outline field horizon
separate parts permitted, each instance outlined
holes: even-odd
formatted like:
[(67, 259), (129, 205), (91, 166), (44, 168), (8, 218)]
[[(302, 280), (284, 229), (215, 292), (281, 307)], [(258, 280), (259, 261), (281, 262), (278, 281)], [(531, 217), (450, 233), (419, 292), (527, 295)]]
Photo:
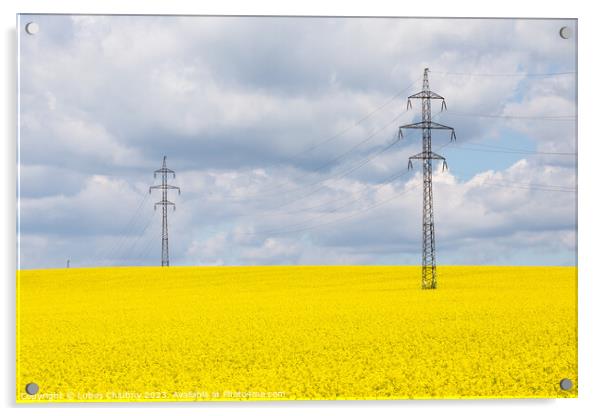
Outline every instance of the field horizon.
[[(344, 268), (353, 267), (388, 267), (411, 268), (421, 268), (421, 264), (355, 264), (351, 265), (343, 264), (327, 264), (313, 263), (311, 264), (266, 264), (256, 265), (234, 264), (212, 264), (190, 265), (172, 265), (168, 266), (154, 265), (123, 265), (101, 266), (78, 266), (47, 268), (22, 268), (17, 270), (17, 274), (21, 271), (41, 271), (64, 270), (79, 269), (77, 270), (92, 269), (119, 269), (128, 268), (143, 269), (147, 268), (151, 269), (158, 268), (228, 268), (232, 267), (249, 268), (292, 267), (290, 268), (315, 267), (340, 267)], [(511, 265), (501, 264), (489, 264), (485, 265), (473, 264), (438, 264), (437, 269), (441, 268), (458, 267), (484, 267), (507, 268), (553, 267), (578, 269), (578, 266), (572, 265), (556, 265), (538, 264), (534, 265), (526, 264), (515, 264)]]
[[(154, 266), (21, 270), (17, 272), (17, 402), (57, 402), (145, 401), (403, 399), (518, 397), (577, 397), (577, 266), (439, 266), (439, 287), (435, 290), (420, 290), (420, 266), (367, 266)], [(40, 387), (39, 394), (25, 395), (24, 385), (34, 382)], [(570, 378), (575, 386), (566, 392), (559, 387), (562, 378)]]

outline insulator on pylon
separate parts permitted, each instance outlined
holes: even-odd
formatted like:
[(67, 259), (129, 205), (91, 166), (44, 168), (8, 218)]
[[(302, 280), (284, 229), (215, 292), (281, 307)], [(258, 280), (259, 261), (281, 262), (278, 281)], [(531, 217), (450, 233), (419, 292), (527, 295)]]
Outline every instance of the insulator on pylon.
[(441, 113), (444, 109), (447, 110), (447, 108), (445, 100), (443, 98), (441, 108)]
[(446, 160), (443, 161), (443, 166), (442, 171), (448, 170), (448, 166)]
[(401, 126), (398, 131), (398, 139), (402, 139), (403, 138), (403, 134)]
[(452, 130), (451, 135), (450, 142), (452, 141), (456, 141), (457, 139), (456, 140), (455, 130)]
[(413, 167), (411, 160), (408, 160), (408, 170), (412, 169)]
[(411, 101), (409, 98), (407, 101), (407, 108), (406, 108), (407, 110), (412, 109), (412, 106)]

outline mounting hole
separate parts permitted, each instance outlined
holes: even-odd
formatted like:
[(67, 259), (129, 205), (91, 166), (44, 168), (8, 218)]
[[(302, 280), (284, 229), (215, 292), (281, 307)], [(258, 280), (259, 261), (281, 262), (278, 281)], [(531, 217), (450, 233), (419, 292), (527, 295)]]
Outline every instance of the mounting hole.
[(567, 27), (568, 26), (563, 26), (559, 31), (559, 33), (560, 37), (564, 39), (568, 39), (572, 36), (572, 32), (571, 28)]
[(25, 31), (30, 35), (34, 35), (38, 33), (39, 31), (39, 26), (37, 23), (33, 22), (28, 22), (25, 27)]
[(565, 378), (560, 381), (560, 388), (563, 390), (567, 391), (573, 388), (573, 384), (572, 380)]
[(35, 395), (39, 390), (39, 386), (35, 383), (29, 383), (25, 386), (25, 390), (27, 394), (31, 395)]

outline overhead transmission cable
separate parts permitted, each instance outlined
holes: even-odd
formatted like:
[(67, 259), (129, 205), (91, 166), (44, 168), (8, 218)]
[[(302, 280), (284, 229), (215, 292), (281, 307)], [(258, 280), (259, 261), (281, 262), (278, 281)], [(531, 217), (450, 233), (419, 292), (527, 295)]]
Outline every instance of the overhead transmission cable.
[[(400, 141), (398, 137), (388, 145), (377, 152), (361, 160), (359, 164), (353, 165), (351, 168), (338, 173), (338, 174), (330, 176), (314, 183), (317, 184), (322, 183), (334, 179), (339, 179), (353, 172), (362, 167), (383, 153), (387, 151)], [(274, 209), (279, 209), (301, 200), (306, 197), (316, 193), (322, 189), (326, 189), (327, 185), (321, 185), (301, 195), (291, 200), (290, 200), (271, 208)], [(379, 187), (386, 184), (399, 177), (404, 176), (404, 174), (396, 173), (391, 177), (378, 185)], [(256, 214), (241, 214), (236, 217), (257, 216)], [(449, 145), (451, 141), (438, 147), (437, 151)], [(411, 131), (407, 136), (408, 138), (417, 133), (417, 131)], [(306, 211), (308, 209), (302, 209), (297, 211), (292, 211), (293, 213)], [(329, 201), (319, 205), (320, 206), (327, 205)], [(274, 213), (267, 213), (263, 215), (274, 215)], [(437, 119), (438, 114), (432, 118)], [(395, 120), (394, 120), (387, 124), (392, 124)], [(370, 185), (365, 185), (364, 188), (365, 189)], [(382, 127), (383, 129), (387, 127), (387, 125)]]
[(287, 158), (291, 160), (311, 151), (318, 147), (330, 142), (341, 136), (359, 125), (387, 106), (415, 85), (421, 78), (417, 78), (404, 88), (395, 94), (384, 103), (374, 109), (342, 130), (324, 139), (318, 141), (318, 143), (311, 145), (307, 148)]
[[(345, 220), (352, 218), (364, 212), (366, 212), (379, 207), (400, 197), (414, 190), (418, 189), (422, 184), (418, 184), (397, 194), (390, 198), (375, 203), (352, 213), (346, 216), (329, 221), (308, 226), (305, 227), (280, 230), (273, 230), (262, 232), (245, 233), (247, 235), (275, 235), (292, 233), (306, 231)], [(319, 218), (333, 213), (332, 212), (322, 214)]]
[[(286, 234), (307, 231), (349, 219), (355, 217), (360, 214), (379, 207), (390, 202), (407, 193), (418, 188), (420, 183), (390, 198), (377, 202), (343, 217), (328, 221), (301, 227), (297, 226), (331, 214), (336, 211), (325, 213), (309, 221), (295, 224), (290, 228), (276, 229), (246, 233), (246, 235), (255, 235), (268, 236)], [(478, 184), (484, 186), (492, 186), (506, 188), (553, 192), (575, 193), (576, 189), (549, 187), (537, 184), (537, 185), (530, 184), (529, 186), (525, 185), (515, 185), (511, 182), (497, 182), (485, 181)]]
[(144, 226), (141, 231), (130, 245), (124, 250), (122, 254), (123, 254), (122, 259), (126, 260), (133, 254), (138, 243), (145, 234), (148, 228), (152, 223), (157, 210), (153, 210), (152, 214)]
[(487, 114), (469, 113), (455, 112), (449, 111), (448, 114), (457, 116), (466, 117), (494, 118), (516, 120), (533, 120), (556, 121), (575, 121), (576, 117), (573, 115), (565, 115), (543, 116), (524, 116), (516, 115), (494, 114)]
[(393, 147), (400, 140), (395, 140), (375, 153), (361, 160), (359, 164), (355, 165), (350, 168), (336, 174), (320, 180), (311, 185), (322, 184), (292, 199), (286, 201), (273, 208), (278, 209), (288, 206), (298, 201), (314, 194), (328, 187), (323, 183), (334, 179), (339, 179), (361, 168), (377, 157), (384, 153)]
[[(406, 190), (400, 194), (388, 199), (381, 201), (375, 203), (358, 211), (356, 211), (344, 217), (330, 221), (312, 224), (315, 220), (332, 214), (351, 204), (342, 205), (309, 220), (294, 224), (287, 228), (253, 232), (247, 235), (272, 235), (285, 234), (309, 230), (317, 228), (323, 225), (327, 225), (347, 219), (352, 218), (359, 214), (381, 206), (412, 190), (417, 188), (419, 184), (414, 187)], [(571, 193), (577, 192), (574, 188), (565, 186), (549, 185), (526, 183), (519, 183), (505, 180), (503, 181), (495, 181), (487, 180), (479, 183), (479, 186), (493, 186), (498, 187), (539, 191)], [(352, 202), (360, 200), (360, 198), (355, 198)], [(464, 179), (464, 185), (469, 181)], [(398, 173), (397, 176), (403, 176), (403, 174)], [(383, 182), (380, 186), (385, 185)], [(306, 226), (303, 224), (311, 224)]]
[[(337, 202), (347, 200), (351, 195), (347, 194), (341, 198), (339, 198), (332, 200), (328, 200), (319, 204), (308, 207), (292, 210), (288, 210), (285, 212), (272, 212), (264, 214), (266, 215), (291, 215), (314, 210), (319, 209)], [(375, 185), (368, 183), (362, 185), (362, 190), (366, 190), (375, 191), (387, 185), (390, 185), (393, 181), (409, 174), (411, 171), (404, 169), (403, 171), (397, 172), (380, 182)], [(356, 197), (351, 200), (352, 203), (356, 202), (362, 199), (362, 197)]]
[(459, 146), (453, 148), (455, 149), (466, 150), (480, 152), (502, 153), (509, 154), (514, 154), (537, 155), (546, 155), (569, 156), (576, 156), (576, 153), (566, 152), (549, 152), (533, 151), (525, 149), (509, 149), (505, 150), (501, 149), (496, 149), (482, 148), (484, 149), (468, 147), (459, 145)]
[[(290, 205), (294, 202), (298, 201), (305, 197), (313, 194), (326, 187), (323, 183), (335, 179), (339, 179), (350, 174), (359, 169), (390, 149), (400, 141), (397, 137), (388, 144), (375, 152), (369, 154), (352, 165), (343, 170), (327, 176), (307, 184), (303, 184), (296, 186), (292, 189), (285, 190), (274, 194), (280, 196), (284, 194), (291, 194), (299, 191), (308, 190), (310, 191), (296, 196), (274, 207), (279, 208)], [(375, 131), (367, 138), (370, 139), (374, 137), (384, 130), (401, 117), (404, 113), (400, 113), (386, 124)], [(258, 194), (235, 199), (229, 198), (226, 200), (235, 202), (244, 201), (248, 201)], [(238, 214), (239, 217), (250, 216), (250, 214)], [(272, 194), (271, 190), (270, 192), (262, 192), (260, 195)]]
[(506, 73), (479, 73), (457, 72), (433, 71), (429, 71), (432, 73), (445, 75), (462, 76), (490, 77), (548, 77), (561, 76), (574, 75), (578, 72), (574, 71), (553, 72), (543, 73), (530, 73), (526, 72)]
[(149, 232), (147, 233), (148, 237), (146, 243), (142, 248), (136, 257), (143, 263), (152, 249), (155, 245), (156, 239), (157, 236), (161, 236), (160, 230), (158, 226), (159, 222), (156, 222), (157, 226), (152, 226)]
[[(551, 185), (539, 183), (523, 182), (518, 182), (506, 179), (494, 178), (487, 178), (482, 182), (478, 182), (478, 185), (484, 184), (493, 185), (504, 187), (510, 187), (519, 189), (538, 190), (568, 192), (576, 193), (576, 186), (555, 185)], [(460, 176), (455, 176), (466, 183), (475, 178), (475, 176), (469, 179), (463, 178)], [(471, 176), (465, 172), (456, 170), (455, 172), (465, 176)]]
[(133, 211), (132, 215), (120, 231), (117, 241), (108, 248), (99, 249), (94, 256), (95, 259), (99, 259), (102, 263), (108, 260), (110, 262), (115, 255), (120, 252), (129, 237), (130, 234), (136, 226), (136, 223), (142, 218), (139, 214), (141, 210), (149, 198), (149, 194), (145, 193), (137, 208)]
[[(310, 223), (314, 221), (319, 218), (332, 214), (341, 210), (341, 209), (351, 205), (352, 204), (359, 201), (362, 197), (356, 197), (347, 203), (334, 208), (327, 212), (323, 213), (312, 219), (295, 224), (296, 225), (302, 225), (306, 223)], [(373, 190), (377, 190), (386, 185), (387, 185), (397, 178), (404, 176), (411, 172), (409, 169), (404, 171), (396, 173), (383, 182), (381, 182), (371, 189)], [(438, 151), (450, 144), (451, 142), (441, 145), (435, 150)], [(259, 234), (263, 236), (263, 232), (257, 232), (248, 234), (255, 235)], [(322, 206), (332, 203), (334, 201), (327, 201), (328, 202), (319, 205)], [(364, 188), (365, 189), (371, 185), (365, 185)], [(376, 202), (376, 206), (383, 205)], [(395, 199), (394, 197), (389, 200)], [(344, 200), (345, 198), (338, 200)], [(299, 212), (304, 210), (300, 210)]]
[(502, 183), (488, 182), (487, 181), (482, 183), (483, 185), (488, 186), (516, 189), (520, 189), (532, 191), (539, 191), (556, 192), (571, 193), (575, 193), (577, 189), (561, 189), (541, 187), (531, 186), (520, 186), (510, 185)]
[[(334, 179), (340, 178), (349, 174), (364, 166), (377, 157), (390, 149), (400, 141), (396, 138), (390, 142), (390, 143), (373, 153), (368, 154), (367, 156), (359, 160), (359, 162), (341, 171), (312, 182), (308, 184), (303, 184), (294, 188), (279, 193), (280, 196), (285, 193), (289, 193), (313, 187), (322, 184), (327, 181)], [(399, 114), (383, 126), (375, 131), (362, 142), (364, 142), (375, 137), (400, 118), (404, 113)], [(301, 197), (315, 193), (311, 192), (311, 193), (302, 195)], [(296, 197), (291, 203), (299, 199)]]
[[(338, 138), (349, 131), (358, 126), (365, 121), (384, 108), (415, 85), (420, 79), (416, 79), (406, 87), (394, 95), (387, 101), (342, 130), (295, 154), (287, 157), (287, 160), (291, 162), (296, 158)], [(329, 160), (319, 167), (310, 173), (327, 168), (334, 162), (342, 158), (363, 144), (371, 140), (379, 132), (375, 132), (359, 143), (342, 153)], [(267, 193), (262, 192), (242, 198), (235, 198), (238, 200), (243, 200), (251, 198), (262, 198), (281, 195), (280, 191), (271, 191)], [(398, 115), (391, 123), (407, 112), (407, 109)], [(307, 174), (298, 176), (293, 179), (300, 179), (310, 175)], [(283, 188), (287, 185), (285, 184), (273, 187), (276, 189)]]

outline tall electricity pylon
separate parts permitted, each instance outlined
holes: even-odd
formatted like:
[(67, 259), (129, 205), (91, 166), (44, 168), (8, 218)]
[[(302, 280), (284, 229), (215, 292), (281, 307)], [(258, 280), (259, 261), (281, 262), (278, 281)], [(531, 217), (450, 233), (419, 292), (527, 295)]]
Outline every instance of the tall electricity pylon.
[(166, 168), (166, 156), (164, 156), (163, 161), (162, 168), (154, 172), (154, 177), (156, 178), (158, 173), (161, 174), (162, 181), (161, 185), (158, 185), (149, 187), (149, 195), (153, 189), (160, 189), (162, 192), (162, 200), (154, 204), (155, 211), (158, 204), (162, 207), (162, 249), (161, 266), (169, 266), (169, 252), (168, 231), (167, 210), (168, 206), (172, 205), (175, 212), (175, 204), (167, 200), (167, 192), (171, 189), (177, 189), (180, 195), (180, 188), (167, 183), (168, 175), (172, 175), (175, 180), (175, 173), (173, 170)]
[(433, 152), (431, 146), (431, 129), (451, 130), (451, 141), (456, 139), (454, 128), (431, 121), (431, 100), (436, 99), (441, 100), (441, 111), (447, 108), (444, 98), (429, 89), (428, 68), (424, 69), (422, 91), (408, 97), (407, 108), (411, 108), (411, 99), (421, 99), (422, 105), (422, 122), (399, 126), (399, 136), (403, 137), (402, 130), (407, 128), (414, 129), (422, 129), (422, 152), (410, 157), (408, 163), (408, 169), (412, 168), (412, 160), (422, 160), (423, 182), (423, 213), (422, 232), (423, 236), (422, 247), (422, 289), (436, 289), (437, 285), (436, 259), (435, 252), (435, 237), (432, 184), (432, 160), (443, 160), (443, 169), (448, 168), (445, 158)]

